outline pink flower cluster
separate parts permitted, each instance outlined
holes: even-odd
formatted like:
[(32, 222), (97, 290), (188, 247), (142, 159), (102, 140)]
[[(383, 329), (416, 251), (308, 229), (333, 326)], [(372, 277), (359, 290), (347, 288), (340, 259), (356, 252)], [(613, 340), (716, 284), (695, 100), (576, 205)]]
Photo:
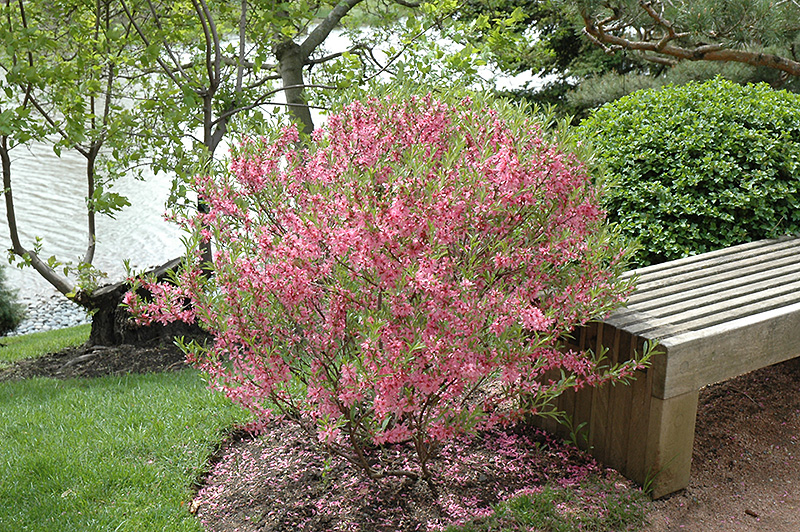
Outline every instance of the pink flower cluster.
[[(309, 149), (299, 150), (297, 131), (291, 127), (268, 139), (251, 140), (240, 147), (226, 176), (196, 178), (196, 189), (211, 208), (189, 222), (198, 242), (210, 238), (218, 250), (214, 255), (213, 275), (200, 274), (200, 264), (186, 263), (188, 281), (173, 289), (148, 287), (155, 298), (149, 307), (132, 296), (129, 303), (145, 319), (197, 318), (214, 336), (214, 345), (191, 355), (232, 398), (261, 413), (275, 409), (301, 420), (325, 445), (363, 467), (371, 477), (383, 474), (381, 466), (365, 462), (358, 446), (412, 441), (422, 470), (443, 439), (515, 419), (567, 388), (599, 383), (630, 370), (628, 366), (599, 372), (592, 355), (558, 350), (558, 336), (620, 304), (628, 287), (617, 282), (622, 246), (606, 231), (595, 188), (580, 161), (544, 140), (539, 126), (502, 106), (495, 110), (469, 99), (450, 104), (429, 97), (373, 99), (349, 105), (316, 133)], [(181, 315), (175, 304), (181, 297), (190, 302), (193, 316)], [(544, 378), (546, 371), (564, 369), (564, 376), (555, 381)]]

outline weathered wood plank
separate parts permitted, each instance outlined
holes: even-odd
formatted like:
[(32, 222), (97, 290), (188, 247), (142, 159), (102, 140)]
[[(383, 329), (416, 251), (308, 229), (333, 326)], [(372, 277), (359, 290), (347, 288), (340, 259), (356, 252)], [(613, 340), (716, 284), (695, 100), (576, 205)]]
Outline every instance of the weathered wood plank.
[[(683, 330), (698, 330), (716, 325), (724, 322), (759, 314), (766, 311), (800, 302), (800, 279), (793, 282), (785, 282), (779, 286), (765, 289), (753, 294), (748, 294), (738, 297), (730, 297), (724, 301), (714, 302), (703, 300), (676, 305), (666, 306), (657, 310), (657, 317), (651, 318), (644, 322), (627, 320), (614, 323), (633, 334), (644, 335), (654, 328), (666, 325), (671, 325)], [(654, 315), (655, 311), (648, 313)]]
[(616, 314), (624, 314), (627, 309), (635, 309), (641, 311), (656, 309), (662, 306), (689, 300), (704, 298), (717, 295), (721, 292), (738, 290), (748, 293), (758, 290), (754, 285), (759, 284), (768, 287), (784, 282), (784, 279), (795, 279), (800, 278), (800, 253), (798, 256), (775, 263), (763, 264), (756, 268), (747, 268), (722, 274), (714, 275), (688, 283), (683, 283), (654, 290), (644, 293), (636, 293), (629, 297), (626, 308), (620, 310)]
[(646, 474), (644, 479), (633, 479), (641, 483), (650, 483), (653, 497), (657, 498), (683, 488), (689, 483), (693, 442), (699, 392), (695, 390), (666, 400), (651, 397), (650, 410), (650, 428), (648, 432), (647, 449)]
[(798, 252), (800, 248), (800, 244), (790, 249), (772, 250), (768, 253), (763, 253), (756, 256), (738, 255), (723, 262), (709, 261), (700, 268), (675, 268), (661, 272), (657, 275), (647, 274), (638, 271), (637, 293), (646, 294), (652, 291), (697, 282), (702, 282), (710, 276), (719, 275), (723, 277), (727, 274), (740, 271), (746, 268), (772, 264), (776, 262), (790, 263), (797, 260)]
[[(644, 483), (647, 473), (646, 465), (647, 461), (647, 441), (651, 425), (650, 412), (652, 393), (652, 388), (654, 372), (641, 370), (636, 372), (636, 378), (631, 385), (631, 396), (626, 465), (621, 472), (632, 479), (636, 479), (640, 483)], [(635, 346), (639, 353), (643, 353), (644, 339), (635, 337)]]
[(800, 356), (800, 302), (784, 307), (771, 310), (757, 315), (735, 320), (698, 331), (688, 332), (664, 339), (662, 343), (668, 351), (666, 365), (663, 369), (663, 377), (654, 382), (654, 395), (661, 398), (668, 398), (695, 390), (712, 383), (721, 382), (751, 371)]
[[(595, 389), (590, 387), (585, 387), (576, 393), (575, 398), (574, 412), (572, 420), (573, 424), (572, 430), (576, 430), (581, 423), (586, 423), (581, 430), (581, 434), (578, 440), (579, 447), (584, 450), (588, 450), (590, 446), (591, 434), (591, 423), (590, 423)], [(598, 323), (591, 323), (587, 326), (581, 328), (580, 337), (580, 349), (595, 349), (592, 342), (596, 342)]]
[(625, 273), (623, 277), (647, 275), (656, 280), (660, 276), (670, 277), (676, 268), (697, 269), (705, 269), (714, 264), (724, 263), (726, 261), (735, 260), (744, 253), (752, 253), (751, 256), (800, 247), (800, 239), (793, 236), (787, 236), (776, 239), (756, 241), (709, 252), (659, 264), (645, 267)]
[(751, 243), (630, 272), (639, 278), (638, 288), (625, 307), (600, 324), (582, 329), (576, 339), (581, 347), (592, 347), (608, 343), (611, 362), (623, 359), (636, 349), (642, 350), (644, 339), (660, 341), (663, 352), (653, 357), (648, 370), (637, 372), (639, 378), (628, 387), (622, 386), (586, 389), (562, 399), (559, 405), (573, 412), (574, 427), (585, 421), (589, 428), (588, 443), (594, 456), (637, 482), (652, 482), (653, 496), (659, 497), (685, 487), (689, 480), (698, 392), (704, 386), (800, 355), (800, 238), (786, 238)]
[[(617, 384), (610, 389), (609, 404), (609, 432), (606, 443), (609, 449), (607, 460), (608, 465), (620, 471), (624, 471), (627, 464), (629, 437), (629, 433), (631, 426), (632, 395), (633, 391), (631, 385)], [(632, 358), (636, 347), (634, 337), (629, 333), (617, 330), (615, 337), (615, 362), (623, 362)]]
[[(589, 422), (589, 445), (594, 448), (593, 453), (598, 460), (605, 462), (606, 458), (607, 448), (605, 442), (607, 430), (609, 385), (601, 385), (593, 389), (591, 408), (590, 414), (588, 418)], [(596, 335), (593, 341), (589, 340), (593, 346), (602, 346), (607, 341), (605, 335), (606, 331), (615, 329), (601, 323), (596, 327)]]

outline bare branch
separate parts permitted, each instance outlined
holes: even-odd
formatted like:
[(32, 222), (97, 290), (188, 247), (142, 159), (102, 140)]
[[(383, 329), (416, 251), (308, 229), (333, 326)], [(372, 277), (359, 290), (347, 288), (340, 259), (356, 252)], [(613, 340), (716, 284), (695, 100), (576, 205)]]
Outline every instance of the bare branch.
[(641, 52), (639, 56), (644, 60), (650, 62), (671, 67), (676, 65), (680, 62), (677, 60), (671, 59), (659, 56), (655, 56), (644, 52)]
[(656, 23), (657, 25), (666, 29), (666, 32), (657, 44), (657, 49), (663, 49), (670, 41), (691, 35), (687, 32), (681, 33), (676, 33), (672, 22), (664, 18), (662, 14), (656, 12), (652, 5), (652, 1), (646, 1), (640, 0), (639, 4)]
[(380, 64), (372, 53), (372, 49), (368, 49), (370, 53), (370, 56), (375, 64), (381, 68), (371, 76), (363, 80), (367, 82), (375, 78), (384, 72), (398, 59), (405, 53), (417, 39), (426, 33), (437, 24), (441, 21), (438, 18), (432, 25), (420, 31), (410, 39), (408, 41), (395, 55), (390, 58), (384, 66), (380, 67)]
[(247, 85), (242, 89), (246, 92), (264, 85), (265, 84), (270, 81), (281, 79), (281, 76), (278, 74), (274, 74), (269, 76), (266, 76), (251, 83)]
[[(137, 33), (147, 48), (151, 45), (150, 41), (147, 37), (139, 24), (135, 19), (124, 0), (120, 0), (120, 3), (124, 11), (127, 18), (131, 22)], [(177, 78), (175, 77), (173, 69), (170, 68), (160, 56), (156, 56), (156, 61), (161, 67), (163, 71), (177, 86), (181, 85)], [(180, 64), (178, 63), (178, 70), (184, 75), (185, 79), (190, 80), (190, 79), (180, 68)], [(171, 51), (168, 47), (168, 53)]]
[[(204, 1), (200, 0), (192, 0), (192, 3), (202, 27), (205, 41), (205, 46), (206, 66), (209, 83), (213, 91), (216, 87), (219, 81), (219, 62), (220, 58), (219, 47), (219, 40), (212, 18)], [(214, 54), (212, 59), (212, 53)]]
[(4, 135), (0, 139), (0, 164), (2, 168), (4, 192), (7, 218), (12, 244), (12, 250), (15, 254), (28, 260), (33, 268), (38, 272), (55, 288), (64, 295), (74, 293), (75, 285), (65, 276), (59, 274), (45, 261), (40, 258), (36, 252), (25, 248), (20, 241), (16, 221), (11, 181), (11, 165), (7, 141), (8, 137)]
[(310, 105), (286, 104), (278, 102), (269, 102), (268, 98), (280, 92), (291, 90), (311, 88), (329, 89), (333, 90), (339, 88), (335, 86), (316, 84), (305, 84), (300, 85), (284, 86), (264, 93), (251, 103), (245, 106), (232, 108), (221, 114), (212, 122), (212, 125), (218, 125), (227, 120), (232, 116), (240, 112), (250, 110), (267, 104), (274, 105), (279, 105), (289, 107), (296, 107), (300, 106), (312, 109), (317, 109), (328, 110), (324, 107)]
[[(175, 71), (180, 72), (183, 77), (188, 81), (191, 79), (183, 69), (180, 62), (169, 44), (164, 37), (162, 38), (162, 45), (175, 66)], [(148, 5), (154, 21), (159, 32), (164, 33), (160, 18), (156, 9), (150, 0), (148, 0)], [(130, 22), (133, 24), (146, 46), (150, 46), (137, 24), (127, 10), (123, 2), (123, 7)], [(167, 68), (163, 65), (162, 63), (162, 68)]]
[(339, 52), (331, 54), (318, 58), (313, 59), (309, 59), (304, 63), (307, 65), (314, 65), (324, 63), (342, 56), (347, 53), (353, 53), (367, 48), (366, 44), (358, 44), (347, 50), (343, 52)]
[(241, 2), (239, 26), (239, 54), (237, 62), (237, 73), (235, 89), (236, 95), (241, 94), (242, 90), (245, 66), (243, 63), (246, 51), (246, 38), (247, 16), (247, 0), (242, 0)]

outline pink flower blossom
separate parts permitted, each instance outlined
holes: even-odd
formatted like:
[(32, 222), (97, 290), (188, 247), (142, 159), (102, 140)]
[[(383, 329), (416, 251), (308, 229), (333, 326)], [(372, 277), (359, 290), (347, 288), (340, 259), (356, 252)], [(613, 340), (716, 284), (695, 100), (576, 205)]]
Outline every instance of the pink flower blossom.
[[(589, 354), (558, 349), (561, 334), (620, 305), (630, 287), (617, 279), (624, 256), (622, 243), (609, 238), (593, 181), (579, 161), (543, 139), (541, 127), (512, 108), (487, 108), (482, 97), (463, 98), (452, 105), (429, 96), (405, 99), (390, 97), (354, 102), (329, 118), (304, 151), (297, 148), (298, 133), (292, 126), (265, 138), (248, 140), (233, 153), (229, 171), (217, 176), (198, 176), (193, 183), (211, 209), (183, 221), (190, 234), (186, 264), (171, 284), (140, 281), (124, 301), (141, 321), (196, 321), (213, 335), (213, 343), (189, 353), (190, 360), (210, 374), (214, 386), (261, 416), (273, 408), (316, 430), (319, 441), (358, 464), (359, 451), (345, 446), (370, 441), (380, 445), (412, 441), (423, 462), (438, 442), (521, 417), (525, 405), (552, 398), (566, 388), (594, 384), (630, 373), (637, 362), (601, 371)], [(210, 275), (199, 262), (199, 242), (211, 241), (216, 249)], [(541, 378), (550, 370), (563, 370), (567, 378), (557, 383)]]

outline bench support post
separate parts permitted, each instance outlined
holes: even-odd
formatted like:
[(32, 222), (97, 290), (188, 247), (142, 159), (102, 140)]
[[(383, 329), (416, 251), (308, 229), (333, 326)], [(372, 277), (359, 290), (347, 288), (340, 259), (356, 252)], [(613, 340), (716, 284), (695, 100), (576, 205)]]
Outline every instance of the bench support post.
[(651, 398), (650, 409), (650, 426), (649, 435), (642, 434), (643, 439), (647, 437), (645, 465), (646, 477), (642, 479), (634, 479), (652, 491), (652, 497), (657, 498), (684, 488), (689, 484), (694, 434), (699, 395), (699, 391), (693, 391), (669, 399)]

